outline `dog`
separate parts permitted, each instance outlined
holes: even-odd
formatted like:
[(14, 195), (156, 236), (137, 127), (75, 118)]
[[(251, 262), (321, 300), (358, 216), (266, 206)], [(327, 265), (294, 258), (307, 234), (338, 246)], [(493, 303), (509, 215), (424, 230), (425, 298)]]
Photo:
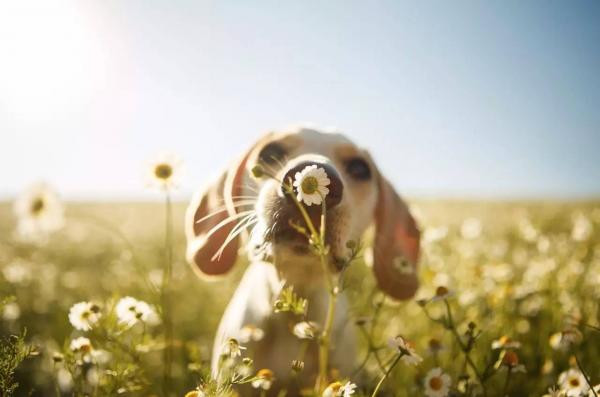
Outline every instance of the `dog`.
[[(274, 314), (273, 305), (284, 284), (293, 286), (296, 294), (309, 300), (307, 319), (322, 323), (326, 312), (328, 297), (324, 274), (318, 257), (308, 249), (307, 239), (289, 224), (303, 222), (297, 207), (284, 192), (279, 181), (286, 181), (307, 166), (315, 165), (324, 169), (330, 181), (329, 194), (325, 197), (327, 208), (326, 235), (332, 274), (338, 274), (337, 265), (348, 256), (347, 242), (359, 240), (369, 226), (374, 223), (375, 231), (372, 253), (372, 269), (379, 288), (393, 299), (404, 300), (413, 297), (418, 288), (417, 266), (419, 254), (420, 232), (406, 204), (378, 169), (368, 152), (359, 148), (340, 132), (325, 132), (311, 128), (296, 128), (285, 131), (267, 133), (212, 183), (195, 195), (186, 212), (187, 259), (202, 278), (214, 279), (224, 275), (235, 265), (242, 244), (248, 256), (249, 264), (222, 318), (215, 337), (212, 360), (212, 374), (217, 377), (222, 345), (230, 338), (240, 338), (244, 327), (257, 327), (264, 332), (264, 338), (248, 345), (254, 353), (254, 367), (272, 369), (277, 383), (298, 389), (314, 384), (318, 369), (317, 346), (306, 352), (304, 371), (292, 387), (290, 364), (299, 354), (301, 341), (292, 334), (293, 323), (289, 317)], [(357, 340), (348, 314), (349, 306), (342, 293), (337, 302), (332, 331), (332, 349), (330, 353), (330, 366), (337, 369), (342, 377), (349, 376), (354, 368)], [(274, 178), (254, 178), (250, 172), (258, 164)], [(312, 220), (320, 221), (321, 205), (306, 206)], [(250, 231), (244, 236), (244, 228)]]

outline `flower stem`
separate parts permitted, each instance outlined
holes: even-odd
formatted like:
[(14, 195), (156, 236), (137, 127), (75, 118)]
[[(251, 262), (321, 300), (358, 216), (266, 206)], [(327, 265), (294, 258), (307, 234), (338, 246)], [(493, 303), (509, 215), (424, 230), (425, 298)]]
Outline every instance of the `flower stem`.
[(482, 388), (483, 396), (487, 396), (487, 392), (486, 388), (484, 384), (485, 380), (477, 368), (477, 367), (470, 356), (468, 347), (464, 344), (455, 326), (453, 318), (452, 313), (448, 300), (444, 299), (443, 301), (445, 305), (447, 314), (447, 323), (446, 327), (451, 331), (464, 354), (467, 363), (471, 368), (479, 381)]
[(172, 234), (173, 230), (172, 219), (172, 205), (168, 190), (165, 197), (165, 255), (165, 267), (162, 280), (161, 297), (163, 321), (165, 329), (165, 347), (163, 353), (163, 395), (166, 396), (170, 395), (171, 388), (171, 378), (173, 355), (173, 327), (172, 318), (171, 295), (172, 265), (173, 250), (172, 245)]
[(404, 354), (401, 353), (397, 355), (397, 356), (377, 384), (372, 394), (371, 393), (371, 397), (375, 397), (377, 394), (383, 383), (388, 376)]
[(507, 373), (503, 389), (502, 397), (507, 396), (510, 380), (512, 372), (512, 368), (509, 367), (507, 370)]
[(587, 384), (590, 388), (594, 396), (594, 397), (598, 397), (593, 385), (592, 384), (588, 375), (581, 364), (576, 354), (573, 354), (574, 357), (577, 365), (579, 369), (583, 375), (585, 379)]

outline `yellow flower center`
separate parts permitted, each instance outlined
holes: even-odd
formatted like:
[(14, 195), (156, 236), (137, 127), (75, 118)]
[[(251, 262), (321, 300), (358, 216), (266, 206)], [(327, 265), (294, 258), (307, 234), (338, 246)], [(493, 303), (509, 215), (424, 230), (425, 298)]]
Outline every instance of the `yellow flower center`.
[(40, 213), (44, 209), (45, 205), (44, 200), (41, 198), (36, 198), (31, 204), (31, 205), (30, 209), (32, 214), (36, 215)]
[(328, 388), (334, 392), (338, 392), (341, 389), (342, 385), (340, 382), (334, 382), (329, 385)]
[(429, 382), (429, 385), (432, 390), (436, 390), (436, 391), (441, 389), (443, 385), (443, 383), (440, 377), (432, 377)]
[(308, 176), (303, 179), (301, 186), (302, 191), (306, 194), (311, 194), (315, 193), (318, 189), (318, 181), (316, 177), (312, 176)]
[(519, 364), (519, 360), (518, 356), (515, 352), (511, 351), (507, 351), (503, 358), (503, 363), (508, 366), (513, 367)]
[(436, 292), (436, 296), (441, 297), (442, 297), (448, 294), (449, 292), (447, 288), (443, 286), (439, 286), (441, 287), (437, 287)]
[(579, 387), (580, 385), (579, 379), (577, 378), (571, 378), (569, 381), (569, 385), (573, 387)]
[(163, 163), (156, 165), (156, 166), (154, 171), (155, 175), (158, 179), (162, 179), (165, 180), (171, 177), (173, 173), (173, 171), (172, 167), (168, 164)]
[(273, 373), (271, 370), (267, 369), (262, 369), (257, 372), (257, 377), (266, 380), (271, 380), (273, 377)]

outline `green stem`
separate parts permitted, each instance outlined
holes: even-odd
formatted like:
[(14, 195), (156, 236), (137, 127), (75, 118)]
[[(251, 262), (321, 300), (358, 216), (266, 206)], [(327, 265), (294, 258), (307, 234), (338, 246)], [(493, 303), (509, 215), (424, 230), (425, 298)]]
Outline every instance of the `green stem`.
[(443, 299), (444, 303), (446, 307), (448, 323), (447, 324), (447, 328), (451, 331), (464, 354), (466, 361), (471, 368), (475, 374), (481, 385), (484, 397), (487, 396), (487, 391), (484, 384), (485, 380), (477, 368), (477, 367), (471, 358), (467, 346), (463, 342), (455, 326), (450, 306), (447, 299)]
[(509, 367), (507, 370), (507, 374), (503, 389), (503, 393), (502, 394), (503, 396), (507, 396), (508, 389), (512, 372), (512, 368)]
[(392, 363), (390, 367), (388, 369), (384, 374), (377, 384), (372, 394), (371, 393), (371, 397), (375, 397), (377, 394), (383, 383), (393, 369), (397, 364), (403, 355), (401, 352), (395, 359)]
[(173, 325), (172, 318), (171, 295), (172, 265), (173, 250), (172, 247), (172, 207), (169, 193), (167, 190), (165, 198), (165, 266), (162, 283), (161, 293), (163, 319), (165, 330), (165, 347), (163, 353), (163, 396), (169, 396), (171, 389), (171, 379), (173, 355)]
[(594, 397), (598, 397), (598, 396), (592, 384), (588, 375), (581, 364), (576, 354), (572, 354), (575, 358), (576, 363), (579, 369), (583, 375), (594, 396)]

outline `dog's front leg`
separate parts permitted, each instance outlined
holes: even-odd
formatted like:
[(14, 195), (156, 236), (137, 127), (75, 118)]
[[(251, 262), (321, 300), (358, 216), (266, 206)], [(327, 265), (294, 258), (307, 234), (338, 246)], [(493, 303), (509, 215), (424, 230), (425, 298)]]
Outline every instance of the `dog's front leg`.
[(250, 264), (243, 276), (238, 287), (228, 305), (221, 320), (215, 337), (211, 367), (213, 379), (217, 377), (219, 362), (223, 344), (230, 338), (239, 338), (241, 329), (246, 325), (261, 327), (271, 314), (273, 301), (280, 293), (282, 284), (272, 263), (265, 262), (256, 262)]

